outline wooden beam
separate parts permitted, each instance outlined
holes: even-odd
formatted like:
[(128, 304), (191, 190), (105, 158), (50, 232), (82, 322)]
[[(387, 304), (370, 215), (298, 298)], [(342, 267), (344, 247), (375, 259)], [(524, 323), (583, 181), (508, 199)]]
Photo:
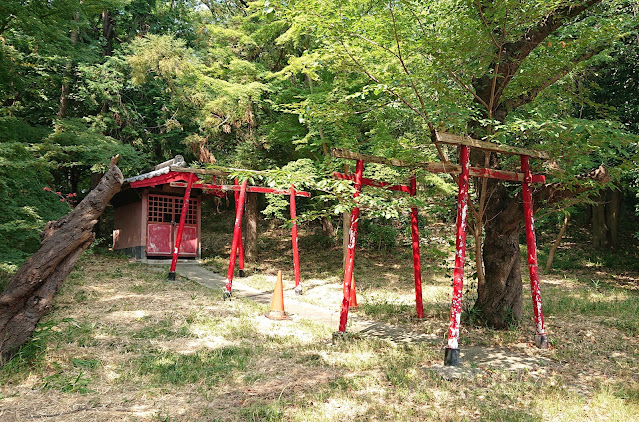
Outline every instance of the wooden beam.
[[(524, 182), (524, 173), (518, 172), (482, 168), (470, 167), (469, 172), (469, 176), (474, 177), (486, 178), (520, 182)], [(425, 163), (423, 167), (430, 172), (436, 173), (461, 174), (461, 166), (452, 164), (432, 163)], [(545, 176), (534, 174), (533, 173), (531, 183), (545, 183)]]
[(209, 169), (191, 168), (171, 166), (169, 171), (190, 173), (208, 175), (220, 176), (222, 177), (227, 176), (232, 173), (221, 170), (213, 169)]
[(157, 170), (167, 167), (179, 167), (183, 168), (186, 164), (182, 155), (176, 155), (174, 158), (166, 161), (157, 165), (153, 168), (154, 171)]
[[(331, 151), (331, 155), (337, 158), (342, 158), (358, 160), (402, 167), (419, 168), (435, 173), (461, 174), (461, 169), (460, 165), (439, 163), (412, 163), (400, 160), (361, 154), (346, 150), (335, 148)], [(524, 173), (518, 172), (472, 167), (469, 170), (469, 175), (473, 177), (489, 178), (503, 180), (524, 182)], [(545, 183), (545, 176), (541, 175), (532, 175), (532, 179), (531, 183)]]
[[(217, 190), (226, 192), (229, 191), (240, 191), (241, 187), (238, 185), (216, 185), (198, 182), (196, 182), (191, 187), (195, 189), (200, 189)], [(246, 192), (253, 193), (266, 193), (284, 195), (290, 195), (290, 190), (277, 189), (264, 187), (248, 186), (246, 188)], [(295, 196), (299, 196), (308, 198), (312, 195), (308, 192), (302, 191), (295, 191)], [(170, 186), (182, 188), (187, 186), (187, 184), (183, 182), (170, 182)]]
[[(247, 192), (263, 193), (267, 193), (283, 195), (290, 195), (290, 190), (287, 190), (271, 188), (252, 186), (248, 186), (246, 189)], [(229, 191), (240, 191), (240, 186), (236, 185), (222, 185), (222, 190)], [(299, 196), (308, 198), (312, 195), (308, 192), (302, 191), (295, 191), (295, 196)]]
[[(375, 187), (382, 188), (395, 191), (399, 191), (411, 194), (410, 187), (406, 185), (394, 185), (390, 183), (379, 181), (374, 180), (366, 178), (362, 178), (362, 185)], [(333, 173), (335, 179), (350, 180), (355, 180), (355, 174), (345, 174), (337, 172)]]
[(418, 163), (413, 163), (401, 160), (369, 155), (366, 155), (342, 149), (338, 148), (332, 148), (331, 155), (336, 158), (341, 158), (358, 160), (362, 160), (368, 162), (390, 165), (401, 167), (406, 167), (417, 168), (423, 166)]
[(490, 142), (482, 141), (467, 137), (464, 137), (444, 132), (437, 132), (437, 142), (454, 145), (463, 145), (482, 150), (513, 155), (524, 155), (533, 158), (537, 158), (546, 160), (550, 158), (548, 152), (497, 144)]
[(244, 169), (231, 168), (219, 169), (207, 169), (195, 168), (177, 167), (171, 166), (170, 170), (180, 172), (188, 172), (198, 174), (212, 175), (225, 177), (230, 175), (233, 172), (248, 173), (255, 174), (268, 175), (269, 171), (263, 171)]

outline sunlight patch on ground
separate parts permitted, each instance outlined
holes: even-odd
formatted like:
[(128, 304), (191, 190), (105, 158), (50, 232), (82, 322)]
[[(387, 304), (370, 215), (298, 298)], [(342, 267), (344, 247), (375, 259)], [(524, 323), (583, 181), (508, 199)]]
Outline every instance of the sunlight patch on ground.
[(113, 321), (121, 322), (137, 320), (141, 319), (147, 316), (147, 311), (141, 310), (136, 310), (132, 311), (114, 311), (109, 313), (105, 315), (105, 319)]

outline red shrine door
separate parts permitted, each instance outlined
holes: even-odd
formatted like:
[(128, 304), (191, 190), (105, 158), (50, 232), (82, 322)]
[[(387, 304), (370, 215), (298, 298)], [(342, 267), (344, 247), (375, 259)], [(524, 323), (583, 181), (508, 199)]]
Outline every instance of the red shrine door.
[[(146, 256), (171, 256), (177, 232), (183, 201), (182, 197), (148, 194), (147, 235)], [(196, 257), (199, 249), (198, 228), (198, 215), (199, 199), (190, 199), (185, 221), (179, 253), (179, 257)]]

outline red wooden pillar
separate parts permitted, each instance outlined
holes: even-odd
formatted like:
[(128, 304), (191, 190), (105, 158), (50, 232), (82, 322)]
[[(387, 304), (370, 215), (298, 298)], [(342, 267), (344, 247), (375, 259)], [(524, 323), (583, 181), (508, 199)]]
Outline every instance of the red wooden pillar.
[(238, 250), (239, 243), (241, 242), (241, 226), (244, 207), (247, 184), (247, 180), (242, 182), (239, 195), (238, 202), (236, 209), (236, 213), (233, 237), (229, 264), (226, 282), (226, 290), (224, 294), (224, 298), (230, 298), (236, 257)]
[(178, 257), (179, 249), (181, 244), (182, 236), (186, 218), (192, 186), (195, 176), (193, 173), (189, 173), (187, 186), (185, 192), (181, 211), (179, 224), (174, 246), (172, 260), (168, 277), (169, 280), (175, 280), (175, 273)]
[[(354, 264), (354, 258), (357, 235), (359, 216), (359, 207), (355, 206), (351, 213), (351, 222), (349, 234), (349, 240), (347, 252), (346, 266), (344, 276), (342, 309), (341, 309), (339, 329), (340, 332), (345, 332), (346, 328), (350, 298)], [(356, 165), (355, 182), (355, 191), (353, 195), (354, 199), (358, 197), (361, 191), (363, 170), (364, 164), (363, 160), (358, 160)]]
[[(243, 238), (242, 233), (240, 227), (240, 232), (238, 248), (239, 260), (239, 277), (245, 277), (244, 266), (244, 259), (243, 242)], [(239, 192), (234, 190), (235, 205), (237, 210), (239, 199)], [(233, 181), (236, 186), (239, 185), (237, 178)]]
[(453, 292), (450, 317), (450, 323), (448, 333), (448, 345), (445, 351), (445, 356), (444, 365), (451, 366), (459, 366), (459, 335), (462, 301), (463, 279), (465, 257), (468, 201), (470, 154), (470, 150), (468, 146), (461, 146), (460, 153), (460, 164), (462, 171), (459, 177), (459, 189), (457, 207), (456, 248), (453, 287)]
[(296, 192), (294, 186), (295, 185), (291, 185), (290, 192), (290, 214), (292, 222), (292, 226), (291, 230), (292, 234), (292, 241), (293, 257), (295, 280), (295, 293), (301, 296), (302, 292), (302, 287), (300, 283), (301, 280), (299, 258), (298, 241), (296, 206)]
[(522, 191), (525, 219), (526, 238), (527, 244), (528, 263), (534, 316), (536, 327), (535, 344), (540, 348), (548, 348), (548, 339), (544, 324), (542, 308), (540, 287), (536, 247), (536, 238), (534, 228), (534, 223), (532, 197), (531, 189), (529, 185), (532, 180), (528, 156), (521, 155), (521, 170), (524, 174), (524, 180), (522, 183)]
[[(416, 306), (417, 317), (421, 319), (423, 316), (422, 289), (421, 280), (422, 282), (419, 243), (418, 216), (418, 211), (416, 207), (412, 207), (410, 216), (411, 220), (412, 249), (413, 253), (414, 274), (415, 282)], [(410, 195), (415, 197), (417, 192), (415, 175), (412, 175), (410, 179)]]

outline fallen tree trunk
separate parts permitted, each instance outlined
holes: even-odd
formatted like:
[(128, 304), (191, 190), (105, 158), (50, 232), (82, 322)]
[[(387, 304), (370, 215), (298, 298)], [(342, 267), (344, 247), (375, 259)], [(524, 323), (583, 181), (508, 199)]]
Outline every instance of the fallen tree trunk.
[(0, 295), (0, 366), (10, 359), (20, 346), (28, 341), (41, 317), (51, 310), (54, 298), (63, 282), (71, 271), (82, 253), (91, 245), (95, 238), (94, 227), (113, 195), (119, 191), (124, 180), (121, 172), (115, 164), (115, 158), (111, 168), (102, 178), (99, 183), (72, 212), (58, 220), (47, 223), (42, 233), (40, 248), (23, 264)]

